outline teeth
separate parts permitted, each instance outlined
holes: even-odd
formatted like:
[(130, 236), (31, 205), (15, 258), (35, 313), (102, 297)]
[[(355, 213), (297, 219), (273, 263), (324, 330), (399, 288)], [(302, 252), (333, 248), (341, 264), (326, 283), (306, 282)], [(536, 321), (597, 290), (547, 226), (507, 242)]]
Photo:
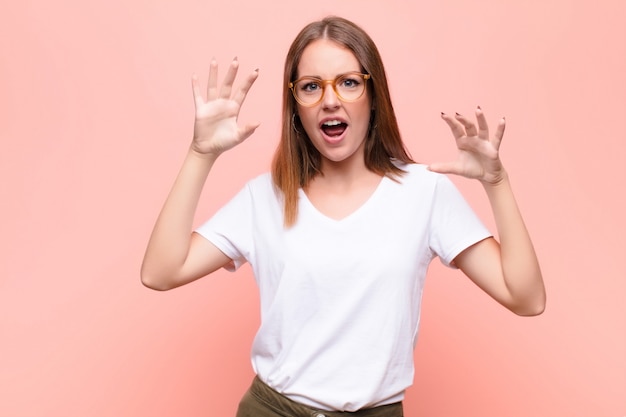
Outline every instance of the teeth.
[(335, 126), (341, 124), (341, 122), (337, 120), (330, 120), (332, 121), (327, 121), (323, 123), (323, 125), (328, 126)]

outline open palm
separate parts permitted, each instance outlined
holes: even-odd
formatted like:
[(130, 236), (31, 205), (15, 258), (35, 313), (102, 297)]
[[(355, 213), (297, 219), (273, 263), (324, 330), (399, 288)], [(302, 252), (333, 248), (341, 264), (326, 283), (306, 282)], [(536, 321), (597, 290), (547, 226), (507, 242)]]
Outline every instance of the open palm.
[(202, 95), (197, 77), (192, 77), (192, 85), (195, 107), (195, 114), (194, 133), (192, 149), (201, 154), (220, 154), (242, 142), (253, 133), (259, 124), (247, 124), (242, 126), (238, 125), (238, 118), (241, 107), (249, 90), (258, 76), (258, 69), (249, 75), (238, 89), (233, 90), (233, 84), (235, 80), (238, 68), (238, 62), (236, 58), (230, 65), (221, 87), (217, 87), (217, 62), (212, 59), (209, 76), (206, 100)]

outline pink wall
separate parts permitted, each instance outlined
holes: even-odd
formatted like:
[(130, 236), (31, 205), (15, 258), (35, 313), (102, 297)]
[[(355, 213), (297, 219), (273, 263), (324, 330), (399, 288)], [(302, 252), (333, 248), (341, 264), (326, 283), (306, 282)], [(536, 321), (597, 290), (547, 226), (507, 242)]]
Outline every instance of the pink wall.
[[(502, 151), (542, 262), (549, 298), (548, 310), (540, 318), (518, 318), (507, 312), (458, 274), (434, 264), (427, 284), (422, 331), (416, 352), (416, 381), (406, 400), (407, 416), (618, 417), (626, 416), (626, 276), (624, 272), (626, 149), (626, 3), (620, 0), (572, 1), (447, 0), (436, 2), (329, 0), (306, 2), (115, 0), (29, 0), (3, 3), (0, 24), (0, 417), (158, 416), (230, 416), (252, 376), (247, 353), (258, 321), (256, 291), (248, 267), (234, 275), (224, 272), (171, 292), (157, 294), (140, 286), (138, 270), (150, 229), (190, 141), (193, 114), (189, 77), (195, 71), (205, 77), (211, 55), (224, 64), (237, 54), (243, 69), (261, 68), (260, 78), (250, 94), (242, 118), (264, 122), (252, 139), (222, 158), (208, 182), (214, 197), (202, 200), (200, 222), (252, 176), (266, 170), (277, 138), (282, 64), (289, 43), (303, 24), (331, 13), (347, 16), (366, 28), (376, 40), (387, 65), (394, 100), (404, 137), (417, 160), (432, 161), (454, 156), (453, 142), (438, 112), (469, 112), (479, 103), (492, 121), (505, 114), (508, 124)], [(457, 182), (478, 212), (491, 224), (484, 196), (474, 183)]]

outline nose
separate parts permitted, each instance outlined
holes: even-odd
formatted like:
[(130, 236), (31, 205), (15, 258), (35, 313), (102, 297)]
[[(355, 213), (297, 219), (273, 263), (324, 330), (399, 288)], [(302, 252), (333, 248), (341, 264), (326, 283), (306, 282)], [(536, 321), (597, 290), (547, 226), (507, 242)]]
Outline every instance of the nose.
[(325, 84), (323, 91), (322, 104), (324, 108), (335, 108), (339, 106), (339, 99), (334, 89), (332, 84), (330, 82)]

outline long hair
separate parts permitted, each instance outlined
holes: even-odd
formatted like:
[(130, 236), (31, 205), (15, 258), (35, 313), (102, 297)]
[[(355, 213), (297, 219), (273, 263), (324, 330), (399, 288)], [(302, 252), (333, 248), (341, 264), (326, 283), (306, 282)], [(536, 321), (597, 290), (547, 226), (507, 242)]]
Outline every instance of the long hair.
[(313, 22), (304, 27), (294, 40), (288, 52), (284, 66), (282, 130), (280, 141), (275, 153), (272, 165), (272, 175), (275, 186), (283, 193), (284, 215), (284, 223), (286, 227), (292, 226), (297, 219), (298, 205), (298, 190), (308, 184), (310, 180), (320, 173), (321, 156), (318, 150), (313, 146), (297, 116), (297, 104), (288, 87), (288, 83), (298, 78), (297, 69), (304, 49), (312, 42), (319, 39), (328, 39), (350, 50), (361, 64), (361, 71), (371, 75), (367, 87), (372, 105), (372, 111), (368, 135), (365, 141), (364, 156), (366, 166), (370, 171), (393, 178), (402, 175), (403, 171), (394, 164), (392, 160), (405, 163), (414, 163), (402, 141), (392, 104), (383, 63), (375, 43), (365, 31), (351, 21), (335, 16), (329, 16), (320, 21)]

